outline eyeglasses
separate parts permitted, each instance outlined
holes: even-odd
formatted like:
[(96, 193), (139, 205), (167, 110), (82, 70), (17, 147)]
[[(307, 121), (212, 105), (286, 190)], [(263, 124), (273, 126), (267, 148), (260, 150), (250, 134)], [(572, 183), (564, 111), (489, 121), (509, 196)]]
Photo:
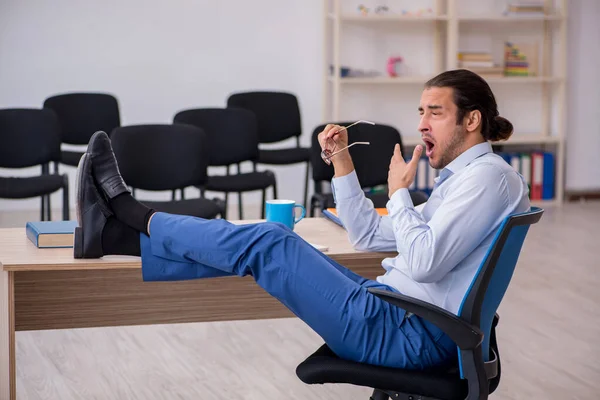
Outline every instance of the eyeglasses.
[[(326, 164), (329, 165), (331, 164), (331, 157), (355, 145), (370, 145), (370, 142), (355, 142), (347, 146), (340, 149), (336, 150), (337, 143), (332, 139), (327, 139), (328, 143), (327, 141), (325, 148), (321, 151), (321, 157)], [(351, 127), (360, 123), (364, 123), (372, 125), (376, 123), (364, 120), (359, 120), (345, 127), (342, 127), (338, 132), (343, 129), (347, 130)], [(334, 143), (331, 149), (327, 145), (331, 141)]]

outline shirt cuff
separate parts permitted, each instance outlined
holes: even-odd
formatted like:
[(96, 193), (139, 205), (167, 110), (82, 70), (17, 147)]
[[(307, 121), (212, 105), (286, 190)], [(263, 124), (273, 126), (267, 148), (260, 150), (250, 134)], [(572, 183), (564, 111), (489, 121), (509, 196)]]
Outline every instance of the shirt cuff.
[(408, 189), (406, 188), (401, 188), (396, 191), (391, 197), (386, 206), (390, 215), (397, 213), (403, 208), (414, 208), (413, 202)]
[(331, 183), (336, 202), (339, 200), (343, 200), (352, 198), (358, 195), (362, 192), (355, 170), (352, 171), (352, 172), (346, 175), (340, 177), (336, 177), (332, 179)]

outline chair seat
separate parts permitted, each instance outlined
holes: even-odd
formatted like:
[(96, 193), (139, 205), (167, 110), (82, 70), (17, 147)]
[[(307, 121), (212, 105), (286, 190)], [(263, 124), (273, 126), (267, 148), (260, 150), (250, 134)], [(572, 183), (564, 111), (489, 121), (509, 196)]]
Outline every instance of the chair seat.
[(275, 176), (272, 171), (265, 171), (263, 172), (255, 172), (224, 176), (209, 176), (208, 181), (204, 187), (207, 191), (234, 192), (242, 192), (265, 189), (276, 184)]
[(173, 214), (192, 216), (208, 219), (212, 219), (221, 214), (223, 206), (212, 200), (201, 198), (195, 198), (193, 199), (189, 199), (170, 201), (147, 201), (141, 200), (141, 202), (157, 211)]
[(29, 177), (0, 177), (0, 198), (22, 199), (26, 198), (37, 197), (46, 194), (52, 193), (62, 188), (66, 179), (63, 175), (53, 174)]
[(306, 148), (290, 148), (286, 149), (262, 150), (259, 151), (258, 163), (266, 164), (279, 165), (296, 164), (294, 163), (308, 162), (310, 159), (310, 149)]
[(61, 150), (60, 162), (63, 164), (77, 167), (81, 158), (83, 154), (83, 152), (71, 151), (67, 151), (63, 150), (62, 152)]
[(344, 383), (375, 388), (382, 390), (437, 398), (443, 400), (454, 400), (465, 399), (468, 393), (467, 381), (460, 378), (457, 367), (423, 370), (407, 370), (376, 366), (340, 359), (327, 345), (323, 345), (297, 367), (296, 374), (303, 382), (309, 384)]

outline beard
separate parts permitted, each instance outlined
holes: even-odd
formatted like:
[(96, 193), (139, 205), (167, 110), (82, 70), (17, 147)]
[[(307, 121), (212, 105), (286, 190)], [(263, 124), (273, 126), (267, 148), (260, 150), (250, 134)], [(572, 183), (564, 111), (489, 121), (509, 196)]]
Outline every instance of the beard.
[(441, 170), (445, 167), (462, 153), (465, 139), (466, 135), (466, 129), (461, 125), (457, 125), (453, 131), (451, 136), (440, 153), (438, 161), (430, 160), (430, 164), (432, 168)]

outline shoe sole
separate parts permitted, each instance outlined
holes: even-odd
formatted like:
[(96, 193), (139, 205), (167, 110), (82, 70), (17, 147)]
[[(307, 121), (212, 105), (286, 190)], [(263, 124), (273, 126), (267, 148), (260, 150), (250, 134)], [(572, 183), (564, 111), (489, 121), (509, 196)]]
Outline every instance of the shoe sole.
[(87, 171), (90, 166), (90, 157), (89, 153), (84, 153), (79, 162), (76, 177), (76, 218), (79, 226), (75, 228), (74, 237), (74, 258), (83, 258), (83, 239), (84, 241), (82, 225), (83, 217), (81, 206), (83, 203), (83, 191), (81, 183), (84, 171)]

